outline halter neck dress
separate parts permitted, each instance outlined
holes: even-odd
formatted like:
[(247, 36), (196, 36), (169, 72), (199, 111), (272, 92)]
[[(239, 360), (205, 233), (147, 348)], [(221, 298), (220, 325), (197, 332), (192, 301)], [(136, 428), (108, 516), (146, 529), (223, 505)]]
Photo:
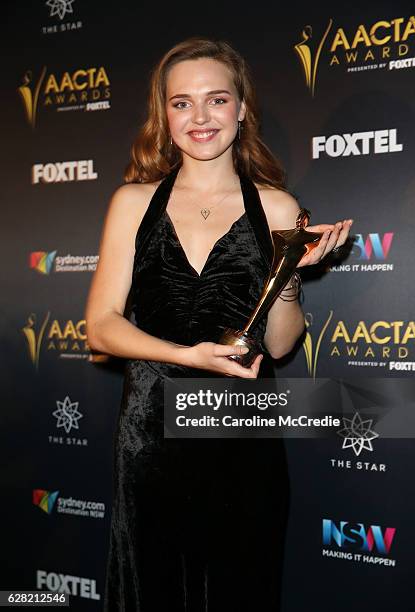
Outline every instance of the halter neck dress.
[[(114, 442), (113, 503), (103, 612), (251, 612), (254, 608), (263, 612), (279, 612), (283, 551), (288, 505), (288, 480), (285, 452), (282, 440), (267, 438), (213, 438), (181, 439), (163, 438), (163, 383), (170, 377), (219, 377), (217, 373), (163, 362), (127, 359), (122, 398)], [(224, 327), (241, 329), (258, 301), (270, 268), (273, 250), (269, 229), (256, 185), (247, 176), (239, 175), (245, 211), (215, 244), (199, 274), (190, 264), (166, 209), (177, 174), (178, 168), (161, 181), (150, 202), (136, 235), (131, 291), (136, 326), (154, 336), (188, 346), (204, 341), (218, 342)], [(262, 344), (266, 326), (266, 315), (252, 332)]]

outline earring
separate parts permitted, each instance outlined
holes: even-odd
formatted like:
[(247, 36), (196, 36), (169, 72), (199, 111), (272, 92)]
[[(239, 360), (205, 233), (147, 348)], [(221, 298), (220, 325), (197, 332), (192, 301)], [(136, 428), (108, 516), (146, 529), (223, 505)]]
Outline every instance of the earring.
[(240, 141), (241, 133), (241, 121), (238, 120), (238, 138)]
[(170, 145), (171, 147), (173, 143), (172, 138), (170, 135)]

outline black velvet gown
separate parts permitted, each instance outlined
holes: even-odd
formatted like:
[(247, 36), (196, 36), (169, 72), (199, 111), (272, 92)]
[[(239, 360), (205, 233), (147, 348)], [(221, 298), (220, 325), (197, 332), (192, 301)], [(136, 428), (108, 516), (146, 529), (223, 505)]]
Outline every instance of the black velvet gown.
[[(250, 612), (278, 612), (281, 586), (282, 562), (288, 503), (287, 465), (282, 440), (268, 438), (212, 439), (172, 439), (163, 437), (163, 384), (167, 377), (219, 377), (216, 373), (161, 362), (130, 359), (126, 363), (123, 393), (115, 441), (114, 495), (104, 603), (105, 612)], [(202, 341), (218, 341), (224, 327), (242, 328), (257, 302), (270, 268), (272, 245), (268, 225), (256, 187), (248, 177), (240, 176), (245, 212), (215, 244), (200, 275), (191, 266), (179, 241), (166, 207), (177, 173), (176, 169), (161, 182), (151, 201), (137, 233), (132, 285), (135, 318), (137, 326), (154, 336), (189, 346)], [(263, 340), (266, 324), (266, 316), (256, 327), (254, 334), (259, 341)]]

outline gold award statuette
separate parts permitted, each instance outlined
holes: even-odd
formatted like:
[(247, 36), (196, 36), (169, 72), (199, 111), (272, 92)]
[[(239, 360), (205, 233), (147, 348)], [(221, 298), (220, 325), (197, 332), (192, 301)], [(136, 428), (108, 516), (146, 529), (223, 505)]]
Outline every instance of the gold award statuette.
[(258, 303), (243, 330), (225, 329), (218, 343), (232, 346), (241, 345), (250, 348), (249, 352), (243, 355), (232, 355), (228, 358), (236, 361), (245, 367), (249, 367), (253, 362), (256, 356), (261, 352), (259, 344), (249, 333), (267, 312), (290, 279), (302, 257), (316, 246), (323, 234), (321, 233), (309, 232), (304, 229), (309, 223), (310, 213), (307, 209), (301, 208), (296, 221), (296, 227), (288, 230), (276, 230), (271, 232), (274, 250), (270, 272)]

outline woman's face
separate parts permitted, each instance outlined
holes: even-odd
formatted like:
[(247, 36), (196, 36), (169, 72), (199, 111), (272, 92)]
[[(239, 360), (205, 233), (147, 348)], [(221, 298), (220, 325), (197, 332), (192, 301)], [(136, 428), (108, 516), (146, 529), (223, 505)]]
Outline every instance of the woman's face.
[(185, 60), (172, 67), (168, 73), (166, 93), (166, 109), (170, 132), (174, 143), (186, 154), (195, 159), (202, 160), (215, 159), (229, 149), (235, 138), (238, 128), (238, 122), (244, 119), (246, 110), (244, 102), (239, 100), (230, 70), (223, 63), (212, 59), (203, 58), (195, 60)]

